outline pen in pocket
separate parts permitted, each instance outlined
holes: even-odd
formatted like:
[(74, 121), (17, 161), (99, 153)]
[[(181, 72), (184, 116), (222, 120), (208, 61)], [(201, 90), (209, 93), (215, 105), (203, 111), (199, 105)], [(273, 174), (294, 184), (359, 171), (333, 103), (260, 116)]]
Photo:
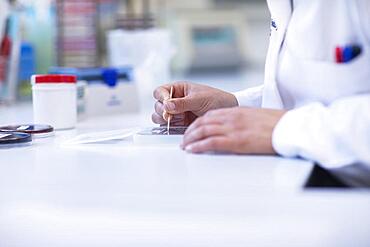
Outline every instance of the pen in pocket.
[(346, 45), (348, 46), (340, 47), (342, 46), (337, 46), (335, 49), (335, 59), (336, 63), (346, 63), (350, 62), (360, 55), (362, 52), (362, 47), (358, 45)]

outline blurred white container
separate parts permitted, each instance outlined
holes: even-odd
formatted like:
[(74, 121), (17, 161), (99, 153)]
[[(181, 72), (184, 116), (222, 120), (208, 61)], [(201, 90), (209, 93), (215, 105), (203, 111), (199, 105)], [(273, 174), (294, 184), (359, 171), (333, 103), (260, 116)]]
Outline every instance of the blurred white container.
[(69, 75), (33, 75), (32, 80), (33, 104), (34, 122), (38, 124), (47, 124), (53, 126), (55, 130), (71, 129), (75, 127), (77, 122), (77, 94), (76, 77)]
[(139, 87), (139, 91), (142, 102), (146, 102), (144, 99), (152, 100), (152, 91), (158, 86), (167, 83), (171, 80), (171, 61), (175, 54), (175, 48), (172, 41), (170, 31), (165, 29), (161, 29), (153, 28), (154, 29), (129, 31), (125, 30), (113, 30), (108, 33), (108, 60), (110, 66), (119, 67), (125, 67), (129, 66), (134, 68), (135, 79)]

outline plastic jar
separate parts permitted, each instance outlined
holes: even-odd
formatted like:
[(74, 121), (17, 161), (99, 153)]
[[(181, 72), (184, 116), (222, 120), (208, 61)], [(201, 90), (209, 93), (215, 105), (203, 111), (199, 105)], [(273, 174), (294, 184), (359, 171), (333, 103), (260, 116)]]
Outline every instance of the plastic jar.
[(33, 110), (34, 118), (34, 122), (38, 124), (47, 124), (53, 126), (55, 130), (71, 129), (75, 127), (77, 122), (77, 95), (76, 76), (70, 75), (34, 75), (32, 78)]

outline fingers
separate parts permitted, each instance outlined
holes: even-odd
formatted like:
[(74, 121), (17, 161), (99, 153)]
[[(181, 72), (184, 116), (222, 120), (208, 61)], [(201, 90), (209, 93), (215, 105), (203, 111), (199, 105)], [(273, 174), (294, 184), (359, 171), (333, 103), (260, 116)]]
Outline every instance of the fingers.
[(162, 116), (165, 110), (164, 111), (164, 107), (163, 103), (159, 102), (158, 100), (155, 104), (154, 109), (155, 107), (155, 113), (157, 113), (157, 114)]
[(232, 144), (231, 140), (228, 135), (230, 130), (225, 123), (228, 121), (230, 110), (222, 109), (208, 112), (205, 116), (199, 118), (189, 127), (185, 133), (184, 139), (182, 144), (182, 148), (189, 152), (198, 153), (212, 151), (230, 151)]
[[(181, 114), (191, 110), (191, 102), (189, 98), (185, 97), (184, 91), (184, 87), (185, 87), (183, 83), (177, 83), (173, 84), (170, 84), (162, 86), (156, 89), (153, 94), (154, 98), (158, 100), (155, 104), (155, 111), (158, 115), (162, 116), (163, 119), (167, 121), (170, 116), (175, 115)], [(173, 99), (170, 99), (170, 93), (172, 86), (174, 90)], [(158, 123), (158, 116), (152, 116)]]
[(172, 88), (173, 86), (173, 98), (181, 98), (185, 96), (186, 96), (185, 89), (187, 87), (188, 83), (184, 82), (177, 82), (175, 83), (168, 84), (158, 87), (158, 88), (154, 90), (153, 95), (154, 98), (159, 101), (163, 103), (164, 101), (169, 99), (170, 97), (171, 86)]
[(160, 86), (162, 87), (158, 87), (153, 93), (154, 98), (159, 101), (162, 102), (163, 102), (168, 99), (169, 99), (170, 95), (170, 89), (166, 86)]
[(169, 121), (167, 120), (173, 115), (168, 114), (165, 110), (162, 115), (162, 116), (165, 121)]
[[(178, 114), (180, 115), (176, 115), (172, 116), (171, 121), (171, 126), (184, 126), (185, 124), (185, 115), (183, 114)], [(162, 126), (167, 125), (167, 117), (164, 119), (162, 115), (160, 115), (157, 113), (153, 113), (152, 116), (152, 120), (155, 124), (164, 125)]]
[(234, 109), (237, 109), (235, 108), (223, 108), (219, 109), (213, 110), (207, 112), (205, 115), (205, 116), (210, 117), (216, 117), (228, 115), (233, 112)]
[(163, 125), (167, 123), (167, 121), (163, 119), (164, 118), (160, 115), (156, 113), (153, 113), (152, 116), (152, 121), (156, 124)]
[[(178, 120), (174, 121), (171, 121), (170, 126), (171, 127), (181, 127), (185, 126), (185, 124), (184, 120)], [(162, 124), (159, 126), (163, 127), (167, 127), (167, 121), (166, 124)]]
[[(164, 104), (158, 101), (157, 101), (154, 106), (156, 115), (162, 116), (161, 117), (161, 118), (166, 121), (167, 121), (170, 115), (172, 120), (177, 120), (182, 119), (182, 121), (185, 117), (185, 114), (183, 113), (174, 115), (169, 113), (165, 110)], [(158, 119), (158, 116), (156, 116), (152, 118), (154, 119)], [(155, 122), (156, 123), (159, 121)], [(160, 122), (159, 124), (161, 124)]]
[(191, 97), (187, 96), (187, 97), (171, 99), (169, 100), (165, 100), (164, 103), (164, 110), (170, 114), (178, 114), (190, 111), (192, 111), (196, 108), (195, 105), (196, 103)]
[(154, 109), (155, 107), (155, 114), (152, 115), (152, 119), (154, 123), (160, 124), (164, 124), (161, 122), (166, 122), (168, 120), (169, 114), (165, 111), (163, 103), (162, 103), (159, 101), (158, 100), (155, 104)]
[(186, 146), (185, 150), (188, 152), (195, 153), (201, 153), (213, 151), (218, 152), (223, 152), (231, 150), (232, 143), (231, 142), (227, 137), (219, 136), (215, 136), (217, 137), (212, 137), (204, 139)]
[(193, 131), (190, 132), (184, 136), (183, 145), (181, 146), (186, 147), (191, 144), (210, 137), (220, 136), (227, 135), (228, 131), (227, 128), (222, 125), (204, 125), (206, 126), (201, 126)]
[(218, 116), (211, 112), (209, 112), (204, 116), (197, 119), (190, 125), (185, 133), (185, 135), (186, 135), (192, 132), (198, 128), (202, 126), (213, 125), (223, 125), (227, 119), (227, 114), (225, 114)]

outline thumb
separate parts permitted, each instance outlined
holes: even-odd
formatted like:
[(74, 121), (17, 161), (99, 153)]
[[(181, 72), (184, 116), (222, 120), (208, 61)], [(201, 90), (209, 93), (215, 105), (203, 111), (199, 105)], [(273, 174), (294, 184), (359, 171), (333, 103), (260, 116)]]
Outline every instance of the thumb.
[(193, 103), (192, 100), (188, 97), (184, 97), (182, 98), (177, 98), (166, 100), (164, 103), (164, 108), (167, 113), (172, 114), (180, 114), (188, 111), (192, 111), (193, 106), (192, 108)]

